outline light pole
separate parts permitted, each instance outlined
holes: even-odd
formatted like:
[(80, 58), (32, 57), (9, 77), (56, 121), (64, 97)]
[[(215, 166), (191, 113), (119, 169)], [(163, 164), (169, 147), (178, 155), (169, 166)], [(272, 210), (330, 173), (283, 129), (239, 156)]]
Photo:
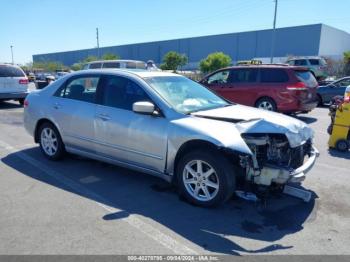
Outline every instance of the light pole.
[(13, 46), (12, 45), (10, 46), (11, 50), (12, 64), (14, 64), (13, 51)]
[(277, 9), (278, 4), (278, 0), (274, 0), (275, 2), (274, 20), (273, 23), (272, 40), (271, 45), (271, 54), (270, 63), (273, 63), (274, 55), (275, 42), (276, 26)]
[(98, 28), (96, 28), (96, 32), (97, 46), (97, 57), (99, 58), (100, 57), (99, 42), (99, 32)]

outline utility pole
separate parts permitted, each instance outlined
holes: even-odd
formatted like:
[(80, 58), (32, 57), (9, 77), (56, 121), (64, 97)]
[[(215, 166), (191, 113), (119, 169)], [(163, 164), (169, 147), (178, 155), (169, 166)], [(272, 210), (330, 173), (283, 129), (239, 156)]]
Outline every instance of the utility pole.
[(10, 46), (11, 50), (12, 64), (14, 64), (13, 50), (13, 46), (12, 45)]
[(273, 25), (272, 37), (271, 48), (271, 54), (270, 63), (273, 63), (274, 56), (275, 42), (276, 26), (277, 10), (278, 4), (278, 0), (274, 0), (275, 4), (274, 18)]
[(97, 57), (100, 58), (99, 42), (99, 32), (98, 28), (96, 28), (96, 32), (97, 46)]

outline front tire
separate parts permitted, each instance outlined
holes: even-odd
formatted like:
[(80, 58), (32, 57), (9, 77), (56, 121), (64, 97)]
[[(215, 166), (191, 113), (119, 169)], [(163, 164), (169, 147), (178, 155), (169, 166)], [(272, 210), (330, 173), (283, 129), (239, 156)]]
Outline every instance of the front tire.
[(223, 156), (216, 152), (211, 151), (192, 151), (183, 156), (180, 160), (177, 167), (177, 179), (180, 195), (184, 197), (189, 202), (195, 205), (205, 207), (210, 207), (220, 205), (229, 199), (232, 195), (235, 189), (235, 173), (233, 165)]
[(277, 107), (275, 101), (272, 99), (267, 97), (263, 97), (258, 100), (255, 105), (257, 108), (266, 110), (275, 112), (277, 111)]
[(48, 122), (46, 122), (41, 125), (39, 129), (39, 140), (40, 148), (42, 152), (48, 159), (56, 161), (62, 158), (65, 152), (64, 144), (63, 143), (60, 135), (56, 127), (52, 124)]

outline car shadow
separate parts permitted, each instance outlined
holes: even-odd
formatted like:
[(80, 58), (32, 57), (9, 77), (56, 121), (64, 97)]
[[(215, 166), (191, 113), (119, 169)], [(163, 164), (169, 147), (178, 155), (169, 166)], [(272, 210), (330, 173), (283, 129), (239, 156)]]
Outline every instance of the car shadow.
[[(266, 203), (266, 206), (259, 203), (248, 202), (235, 197), (223, 205), (217, 208), (202, 208), (190, 205), (178, 196), (175, 188), (158, 178), (96, 161), (70, 155), (60, 162), (51, 162), (42, 156), (38, 148), (32, 148), (10, 154), (1, 159), (3, 163), (26, 176), (44, 183), (115, 208), (120, 211), (105, 214), (101, 219), (108, 221), (123, 219), (135, 214), (148, 218), (160, 224), (191, 242), (211, 252), (234, 255), (264, 253), (285, 249), (293, 248), (293, 246), (283, 246), (277, 242), (285, 236), (303, 230), (305, 223), (311, 222), (315, 219), (318, 205), (316, 200), (317, 196), (313, 193), (312, 201), (306, 203), (301, 200), (281, 194), (272, 194)], [(267, 242), (264, 248), (248, 249), (242, 246), (240, 239), (251, 239)], [(46, 174), (35, 167), (17, 159), (24, 155), (29, 156), (47, 167)]]
[(335, 149), (331, 149), (333, 148), (329, 149), (328, 151), (331, 156), (340, 158), (347, 159), (349, 160), (350, 158), (350, 151), (346, 152), (342, 152)]
[(308, 116), (300, 115), (297, 115), (293, 116), (293, 117), (308, 124), (311, 124), (317, 121), (317, 118), (312, 117)]

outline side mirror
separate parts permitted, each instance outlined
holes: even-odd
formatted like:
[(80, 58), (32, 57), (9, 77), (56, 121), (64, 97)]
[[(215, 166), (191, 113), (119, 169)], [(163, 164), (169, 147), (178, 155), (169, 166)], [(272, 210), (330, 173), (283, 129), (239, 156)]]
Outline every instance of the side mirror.
[(137, 102), (133, 103), (133, 104), (132, 108), (135, 113), (145, 114), (148, 115), (152, 115), (154, 113), (155, 109), (155, 107), (153, 103), (146, 101), (140, 101), (142, 102)]

